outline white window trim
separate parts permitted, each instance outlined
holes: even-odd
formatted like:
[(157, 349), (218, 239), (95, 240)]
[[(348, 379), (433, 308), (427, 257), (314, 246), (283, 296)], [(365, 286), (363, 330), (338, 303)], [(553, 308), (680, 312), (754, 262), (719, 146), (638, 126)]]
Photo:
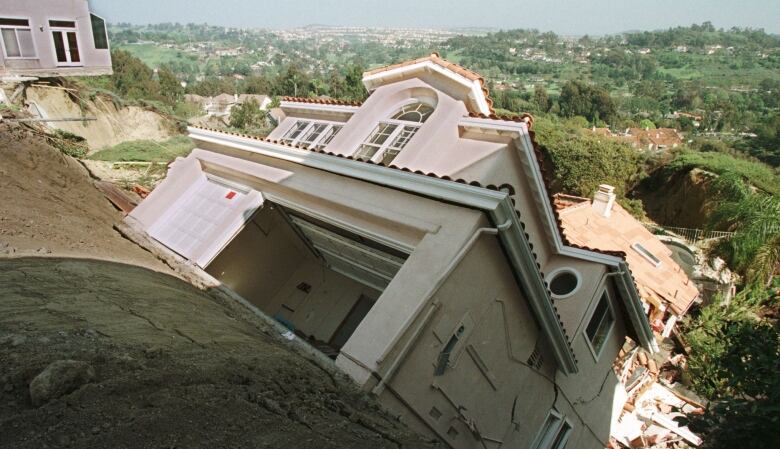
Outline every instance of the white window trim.
[[(551, 296), (555, 299), (565, 299), (570, 297), (577, 293), (582, 285), (582, 277), (578, 271), (570, 267), (561, 267), (553, 271), (546, 277), (546, 281), (550, 290)], [(567, 294), (563, 295), (556, 295), (553, 291), (552, 293), (551, 284), (552, 280), (559, 274), (564, 272), (568, 272), (572, 274), (577, 278), (577, 282), (573, 290)]]
[[(573, 430), (573, 424), (568, 418), (553, 408), (548, 413), (542, 423), (543, 428), (539, 430), (537, 435), (530, 447), (533, 449), (564, 449)], [(554, 441), (556, 436), (562, 431), (564, 424), (569, 426), (558, 447), (554, 448), (551, 446)], [(557, 420), (556, 425), (550, 429), (546, 434), (544, 431), (544, 426), (552, 415)]]
[[(111, 51), (111, 42), (108, 35), (108, 21), (103, 17), (91, 11), (89, 12), (90, 16), (90, 33), (92, 36), (92, 49), (100, 51)], [(99, 17), (103, 21), (105, 34), (107, 45), (107, 49), (100, 49), (96, 48), (94, 40), (94, 31), (92, 28), (92, 20), (91, 16)]]
[[(346, 124), (339, 122), (333, 122), (300, 118), (293, 121), (291, 126), (286, 129), (284, 134), (278, 139), (280, 140), (294, 146), (303, 143), (302, 140), (304, 138), (314, 125), (326, 125), (326, 127), (314, 141), (307, 143), (307, 149), (316, 148), (333, 127), (342, 127)], [(300, 122), (309, 122), (307, 126), (301, 131), (295, 139), (289, 140), (284, 137), (286, 135)]]
[[(37, 44), (31, 23), (31, 19), (29, 17), (9, 16), (3, 15), (2, 18), (16, 20), (27, 20), (28, 24), (27, 26), (17, 25), (0, 25), (0, 29), (14, 29), (16, 34), (16, 30), (29, 30), (31, 34), (35, 56), (29, 57), (20, 56), (16, 57), (7, 55), (5, 43), (0, 32), (0, 47), (2, 47), (3, 55), (4, 59), (9, 60), (39, 60), (39, 53), (37, 46)], [(17, 43), (19, 43), (18, 36), (17, 34)], [(20, 51), (21, 53), (21, 46)]]
[[(605, 284), (603, 287), (598, 290), (599, 292), (597, 300), (592, 302), (591, 309), (588, 313), (587, 318), (584, 322), (582, 330), (582, 334), (593, 358), (595, 362), (598, 362), (607, 344), (616, 325), (616, 317), (612, 303), (612, 297)], [(612, 322), (608, 330), (604, 339), (604, 343), (597, 352), (594, 348), (587, 333), (587, 329), (600, 302), (603, 295), (606, 295), (607, 301), (607, 309), (612, 316)]]
[(661, 260), (656, 256), (648, 249), (638, 242), (631, 244), (631, 248), (639, 254), (654, 266), (657, 268), (661, 266), (662, 264)]
[(363, 145), (375, 146), (376, 144), (368, 143), (368, 140), (372, 137), (379, 126), (383, 124), (395, 125), (396, 127), (370, 159), (372, 162), (379, 163), (383, 158), (385, 153), (390, 147), (390, 146), (403, 131), (405, 127), (412, 127), (416, 128), (414, 135), (409, 139), (403, 147), (399, 149), (399, 153), (408, 146), (411, 141), (417, 136), (417, 133), (423, 124), (421, 123), (389, 119), (385, 119), (377, 122), (367, 137), (359, 144), (357, 149), (354, 154), (356, 156)]
[[(49, 37), (52, 48), (52, 54), (57, 67), (84, 67), (84, 54), (81, 41), (82, 37), (79, 28), (78, 19), (74, 18), (51, 18), (47, 18), (46, 24), (49, 31)], [(72, 59), (71, 56), (67, 40), (67, 32), (73, 32), (76, 36), (77, 49), (79, 54), (80, 62), (61, 62), (57, 60), (56, 49), (53, 34), (58, 31), (64, 33), (64, 38), (65, 50), (69, 60)], [(65, 21), (74, 23), (74, 27), (65, 27), (51, 26), (50, 21)]]

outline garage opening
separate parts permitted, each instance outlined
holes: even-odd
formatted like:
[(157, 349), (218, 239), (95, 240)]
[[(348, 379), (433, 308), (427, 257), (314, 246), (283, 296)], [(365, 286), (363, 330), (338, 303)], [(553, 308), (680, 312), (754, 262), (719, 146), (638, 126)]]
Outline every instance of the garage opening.
[(207, 267), (206, 271), (328, 356), (334, 359), (349, 339), (408, 257), (405, 253), (350, 231), (270, 202), (266, 200), (262, 208), (247, 222), (243, 229)]

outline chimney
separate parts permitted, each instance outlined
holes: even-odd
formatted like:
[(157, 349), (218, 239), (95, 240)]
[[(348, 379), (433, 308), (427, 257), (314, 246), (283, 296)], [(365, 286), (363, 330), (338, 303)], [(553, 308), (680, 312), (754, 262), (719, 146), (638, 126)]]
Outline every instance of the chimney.
[(599, 213), (605, 217), (610, 217), (613, 205), (617, 196), (614, 193), (614, 187), (606, 184), (601, 184), (598, 191), (595, 194), (592, 203), (592, 207)]

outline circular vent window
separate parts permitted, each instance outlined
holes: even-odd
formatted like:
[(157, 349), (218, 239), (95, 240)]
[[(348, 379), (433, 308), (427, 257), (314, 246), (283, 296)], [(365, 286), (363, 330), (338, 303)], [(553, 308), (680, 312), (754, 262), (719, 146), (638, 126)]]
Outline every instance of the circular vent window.
[(553, 298), (558, 299), (566, 298), (574, 294), (580, 286), (580, 276), (574, 271), (570, 269), (561, 269), (551, 274), (548, 281)]

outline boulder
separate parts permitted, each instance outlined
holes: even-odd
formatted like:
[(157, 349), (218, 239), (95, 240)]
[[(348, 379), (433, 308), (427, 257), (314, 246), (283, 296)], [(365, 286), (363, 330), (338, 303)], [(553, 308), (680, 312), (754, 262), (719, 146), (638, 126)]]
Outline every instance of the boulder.
[(91, 365), (83, 361), (67, 360), (60, 360), (52, 363), (33, 379), (29, 387), (30, 395), (33, 405), (39, 406), (74, 391), (83, 385), (95, 380), (95, 371)]

